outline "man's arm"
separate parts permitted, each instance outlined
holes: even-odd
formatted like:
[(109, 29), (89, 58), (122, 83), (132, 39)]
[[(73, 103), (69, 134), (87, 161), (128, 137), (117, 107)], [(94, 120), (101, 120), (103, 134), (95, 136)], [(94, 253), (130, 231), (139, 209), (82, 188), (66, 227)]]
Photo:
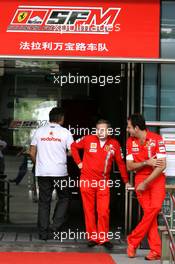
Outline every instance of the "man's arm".
[(130, 171), (136, 171), (146, 166), (159, 167), (160, 165), (160, 167), (164, 165), (164, 161), (163, 163), (162, 159), (157, 159), (156, 156), (153, 157), (147, 160), (145, 160), (141, 162), (136, 162), (133, 160), (132, 159), (131, 155), (129, 155), (128, 154), (126, 163), (127, 167), (127, 170)]
[(155, 168), (154, 169), (152, 173), (150, 174), (148, 178), (143, 181), (145, 182), (140, 183), (137, 187), (137, 191), (144, 191), (147, 187), (148, 184), (153, 180), (158, 177), (161, 173), (166, 167), (166, 159), (164, 158), (158, 159), (154, 157), (153, 157), (148, 160), (146, 160), (142, 162), (136, 162), (132, 160), (127, 160), (127, 168), (129, 171), (133, 171), (138, 170), (146, 166), (150, 166)]
[(141, 183), (137, 186), (137, 191), (144, 191), (151, 182), (158, 177), (163, 172), (166, 167), (166, 149), (163, 140), (161, 136), (158, 136), (157, 140), (156, 141), (156, 155), (157, 159), (156, 160), (155, 158), (156, 162), (154, 166), (154, 169), (150, 175)]
[(38, 131), (37, 129), (33, 137), (30, 145), (29, 154), (34, 164), (35, 164), (36, 160), (37, 149), (38, 137)]
[(71, 144), (74, 142), (72, 134), (69, 132), (68, 135), (66, 144), (67, 150), (67, 156), (71, 156), (72, 155), (71, 150)]
[(115, 159), (121, 174), (121, 176), (125, 184), (127, 184), (129, 181), (128, 173), (127, 172), (125, 163), (123, 157), (123, 155), (120, 144), (117, 141), (117, 146), (118, 144), (115, 154)]
[(85, 143), (85, 137), (81, 138), (77, 140), (71, 144), (71, 153), (74, 160), (77, 165), (81, 170), (82, 168), (82, 162), (80, 157), (79, 152), (80, 149), (84, 149)]
[(151, 174), (150, 174), (148, 178), (147, 178), (141, 183), (137, 186), (137, 191), (143, 191), (147, 188), (148, 184), (158, 177), (164, 170), (166, 167), (166, 160), (167, 159), (163, 158), (161, 160), (161, 165), (155, 168)]
[[(156, 178), (165, 170), (166, 166), (166, 158), (162, 158), (161, 160), (161, 164), (155, 168), (148, 178), (144, 180), (145, 185), (146, 184), (150, 184), (149, 183)], [(160, 159), (156, 160), (159, 161), (160, 161)]]
[(36, 160), (37, 147), (35, 145), (31, 145), (30, 148), (29, 154), (31, 158), (33, 163), (35, 164)]

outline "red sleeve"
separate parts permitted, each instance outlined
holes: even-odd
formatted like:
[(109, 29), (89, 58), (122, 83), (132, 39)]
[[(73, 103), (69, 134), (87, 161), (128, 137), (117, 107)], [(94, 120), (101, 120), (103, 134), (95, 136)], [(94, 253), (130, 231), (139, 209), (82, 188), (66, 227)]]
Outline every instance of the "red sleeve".
[(134, 158), (132, 152), (132, 142), (131, 138), (128, 138), (126, 144), (126, 160), (134, 160)]
[(122, 180), (123, 178), (124, 183), (126, 183), (130, 180), (129, 179), (125, 163), (123, 157), (123, 155), (120, 144), (117, 141), (117, 145), (115, 153), (115, 159), (121, 174)]
[(84, 149), (85, 145), (85, 137), (83, 137), (77, 140), (71, 144), (71, 153), (73, 158), (77, 165), (82, 162), (79, 154), (79, 149)]
[(166, 156), (166, 150), (164, 142), (161, 136), (160, 135), (157, 137), (156, 144), (156, 152), (157, 158), (165, 158)]

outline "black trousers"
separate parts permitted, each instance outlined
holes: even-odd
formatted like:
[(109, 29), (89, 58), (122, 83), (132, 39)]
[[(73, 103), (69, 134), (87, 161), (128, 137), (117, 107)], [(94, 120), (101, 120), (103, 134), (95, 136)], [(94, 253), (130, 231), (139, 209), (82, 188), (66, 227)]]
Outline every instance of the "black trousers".
[(39, 193), (38, 214), (38, 223), (39, 235), (44, 236), (48, 233), (49, 229), (50, 219), (50, 212), (52, 196), (52, 193), (54, 189), (55, 188), (57, 192), (57, 196), (58, 198), (57, 203), (54, 210), (53, 219), (52, 229), (56, 231), (57, 230), (64, 224), (67, 218), (68, 206), (69, 208), (70, 195), (68, 183), (68, 176), (64, 176), (66, 177), (38, 177)]

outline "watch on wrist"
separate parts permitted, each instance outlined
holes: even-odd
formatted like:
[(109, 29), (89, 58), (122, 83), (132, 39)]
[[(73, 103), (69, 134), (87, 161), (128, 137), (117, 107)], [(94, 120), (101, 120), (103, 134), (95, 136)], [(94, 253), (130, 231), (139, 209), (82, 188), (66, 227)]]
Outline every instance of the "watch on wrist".
[(146, 163), (148, 162), (144, 161), (142, 162), (143, 166), (146, 166), (148, 164)]

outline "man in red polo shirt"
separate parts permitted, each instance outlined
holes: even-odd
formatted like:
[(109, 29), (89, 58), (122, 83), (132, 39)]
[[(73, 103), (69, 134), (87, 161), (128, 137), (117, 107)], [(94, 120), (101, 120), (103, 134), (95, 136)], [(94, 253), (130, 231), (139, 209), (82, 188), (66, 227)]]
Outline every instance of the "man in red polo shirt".
[[(109, 229), (109, 203), (111, 182), (109, 183), (111, 167), (114, 159), (117, 163), (122, 177), (124, 182), (128, 185), (128, 176), (122, 154), (120, 145), (118, 141), (108, 136), (108, 130), (110, 126), (109, 122), (105, 120), (99, 120), (96, 125), (97, 133), (96, 135), (88, 135), (78, 140), (71, 145), (71, 149), (72, 155), (74, 159), (78, 166), (81, 170), (80, 187), (85, 217), (86, 231), (89, 239), (88, 246), (92, 247), (98, 244), (104, 245), (107, 249), (111, 249), (114, 246), (109, 241), (108, 235)], [(81, 159), (79, 153), (80, 148), (84, 150), (83, 161)], [(96, 215), (95, 204), (97, 208), (98, 221), (97, 222)]]
[(161, 136), (146, 129), (145, 121), (143, 117), (139, 114), (133, 114), (128, 118), (127, 131), (129, 132), (130, 136), (127, 141), (127, 170), (135, 172), (135, 188), (139, 204), (140, 204), (144, 212), (142, 220), (127, 238), (128, 244), (127, 253), (129, 257), (135, 257), (136, 251), (137, 248), (144, 237), (147, 234), (150, 250), (149, 254), (144, 258), (147, 260), (155, 260), (160, 259), (161, 255), (161, 241), (158, 233), (157, 218), (162, 206), (163, 201), (165, 197), (165, 176), (163, 172), (166, 166), (166, 155), (165, 146)]

